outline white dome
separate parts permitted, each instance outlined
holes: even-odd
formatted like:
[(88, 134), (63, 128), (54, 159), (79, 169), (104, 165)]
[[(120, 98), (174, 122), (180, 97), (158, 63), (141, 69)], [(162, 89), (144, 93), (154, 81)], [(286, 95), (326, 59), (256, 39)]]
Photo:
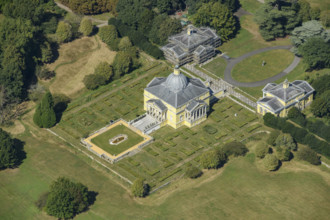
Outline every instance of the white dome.
[(178, 92), (186, 88), (188, 84), (188, 78), (184, 75), (181, 73), (177, 75), (178, 74), (171, 73), (167, 78), (165, 84), (166, 87), (173, 92)]

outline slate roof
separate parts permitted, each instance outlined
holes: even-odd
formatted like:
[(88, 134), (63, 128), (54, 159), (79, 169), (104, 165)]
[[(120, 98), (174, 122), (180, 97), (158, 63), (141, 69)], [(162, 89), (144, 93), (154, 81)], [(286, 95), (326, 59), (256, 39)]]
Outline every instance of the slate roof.
[(276, 113), (284, 108), (284, 106), (276, 99), (278, 98), (272, 97), (265, 97), (261, 99), (257, 102), (259, 103), (263, 103), (261, 104), (265, 105), (274, 112)]
[(167, 103), (172, 106), (176, 108), (180, 107), (198, 97), (209, 92), (209, 89), (204, 85), (200, 79), (188, 78), (181, 73), (180, 72), (181, 77), (186, 77), (187, 83), (185, 87), (180, 90), (173, 90), (170, 86), (168, 81), (166, 81), (169, 77), (173, 78), (174, 72), (165, 78), (160, 78), (156, 77), (148, 84), (145, 90), (149, 92), (155, 96), (162, 101)]
[(206, 52), (211, 51), (209, 50), (214, 50), (214, 48), (208, 45), (205, 46), (201, 45), (197, 47), (197, 48), (193, 53), (199, 56), (205, 53)]
[(204, 101), (200, 100), (193, 100), (186, 108), (187, 111), (192, 112), (197, 106), (202, 105), (206, 105), (206, 103)]
[(166, 50), (171, 51), (174, 55), (175, 57), (179, 58), (187, 56), (187, 53), (183, 51), (183, 49), (179, 46), (175, 44), (170, 43), (170, 44), (165, 45), (162, 49), (162, 50)]
[[(285, 102), (287, 102), (302, 94), (308, 95), (309, 94), (315, 91), (314, 90), (306, 81), (299, 80), (293, 81), (295, 82), (290, 83), (286, 81), (277, 85), (278, 84), (272, 83), (273, 84), (268, 84), (264, 87), (263, 92), (267, 92), (280, 99), (284, 101)], [(288, 87), (286, 88), (285, 89), (283, 85), (284, 83), (288, 83)]]
[[(267, 96), (257, 101), (262, 104), (269, 107), (272, 111), (276, 113), (284, 108), (286, 106), (283, 106), (279, 100), (279, 99), (285, 102), (287, 102), (293, 99), (294, 99), (304, 93), (304, 97), (314, 92), (314, 90), (306, 81), (300, 80), (296, 80), (291, 83), (286, 80), (282, 83), (278, 84), (273, 83), (269, 83), (264, 87), (262, 91), (268, 93), (272, 94), (274, 97), (267, 97)], [(288, 84), (287, 88), (283, 87), (286, 82)]]
[(156, 99), (151, 99), (146, 102), (148, 103), (153, 103), (162, 111), (168, 110), (167, 109), (167, 108), (160, 100)]
[(192, 25), (187, 28), (191, 28), (191, 34), (189, 35), (186, 30), (184, 30), (180, 33), (169, 37), (169, 41), (170, 43), (161, 48), (164, 51), (170, 51), (178, 58), (180, 58), (188, 55), (187, 53), (189, 50), (197, 47), (204, 44), (206, 42), (210, 42), (208, 41), (212, 39), (215, 41), (219, 39), (220, 39), (215, 30), (212, 29), (207, 27), (203, 27), (197, 28), (192, 26)]

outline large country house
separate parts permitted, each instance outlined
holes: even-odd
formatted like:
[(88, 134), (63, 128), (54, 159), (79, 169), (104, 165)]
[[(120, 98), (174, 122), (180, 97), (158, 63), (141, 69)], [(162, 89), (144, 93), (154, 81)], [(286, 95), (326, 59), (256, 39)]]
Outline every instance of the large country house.
[(205, 120), (206, 120), (209, 109), (210, 97), (210, 90), (200, 79), (187, 77), (181, 73), (177, 65), (172, 74), (165, 78), (156, 77), (150, 82), (144, 90), (144, 110), (162, 126), (167, 125), (167, 124), (175, 128), (185, 125), (191, 127)]
[(169, 37), (169, 44), (168, 44), (161, 48), (164, 53), (165, 58), (174, 64), (180, 66), (193, 61), (194, 62), (200, 64), (215, 56), (215, 49), (221, 45), (221, 41), (220, 38), (213, 29), (207, 27), (203, 27), (197, 28), (191, 25), (188, 25), (187, 29), (176, 35)]

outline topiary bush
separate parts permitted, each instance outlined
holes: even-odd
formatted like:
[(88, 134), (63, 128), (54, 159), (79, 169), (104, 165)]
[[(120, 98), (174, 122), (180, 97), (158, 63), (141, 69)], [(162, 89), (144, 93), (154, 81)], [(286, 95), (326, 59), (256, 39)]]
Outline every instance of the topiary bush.
[(256, 146), (255, 153), (258, 158), (264, 158), (268, 153), (269, 155), (270, 149), (267, 145), (266, 145), (262, 143), (263, 144), (259, 144)]
[(321, 163), (320, 156), (318, 156), (316, 152), (311, 149), (307, 147), (303, 147), (298, 150), (296, 155), (297, 159), (306, 161), (314, 165), (320, 165)]
[(234, 141), (226, 144), (225, 144), (223, 148), (222, 149), (226, 155), (228, 157), (232, 155), (236, 157), (245, 155), (248, 151), (248, 150), (245, 145), (240, 142)]
[(203, 129), (206, 133), (211, 134), (215, 134), (218, 130), (212, 126), (208, 125), (207, 125), (203, 127)]
[(277, 169), (279, 166), (279, 161), (277, 157), (275, 155), (271, 154), (268, 154), (264, 157), (263, 162), (264, 168), (269, 171), (273, 171), (277, 170)]
[(187, 168), (185, 172), (185, 177), (187, 177), (193, 179), (200, 177), (203, 173), (199, 168), (192, 166), (191, 166)]

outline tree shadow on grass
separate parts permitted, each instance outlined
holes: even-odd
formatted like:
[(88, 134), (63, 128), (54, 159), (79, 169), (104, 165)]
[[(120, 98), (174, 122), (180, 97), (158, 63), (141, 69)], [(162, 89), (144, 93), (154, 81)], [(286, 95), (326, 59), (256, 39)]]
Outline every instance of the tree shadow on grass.
[(22, 164), (23, 162), (26, 158), (26, 151), (25, 153), (24, 148), (25, 142), (24, 142), (20, 140), (15, 138), (14, 141), (14, 146), (17, 152), (17, 162), (15, 163), (14, 168), (15, 168)]
[(89, 207), (89, 206), (93, 205), (95, 203), (96, 199), (96, 198), (99, 193), (94, 191), (88, 191), (88, 205), (89, 203), (87, 210)]

